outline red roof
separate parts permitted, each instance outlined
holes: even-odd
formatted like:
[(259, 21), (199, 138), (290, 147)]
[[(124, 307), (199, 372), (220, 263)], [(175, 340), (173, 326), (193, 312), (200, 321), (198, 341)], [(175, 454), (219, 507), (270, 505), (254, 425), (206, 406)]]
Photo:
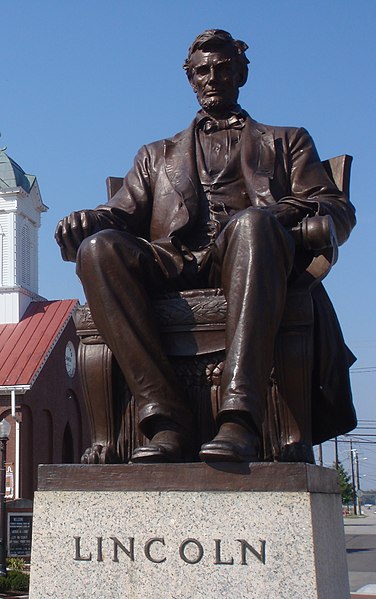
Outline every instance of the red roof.
[(72, 313), (78, 302), (77, 300), (57, 300), (55, 301), (42, 301), (32, 302), (27, 309), (21, 321), (16, 324), (0, 324), (0, 387), (23, 386), (31, 386), (34, 382), (67, 324)]

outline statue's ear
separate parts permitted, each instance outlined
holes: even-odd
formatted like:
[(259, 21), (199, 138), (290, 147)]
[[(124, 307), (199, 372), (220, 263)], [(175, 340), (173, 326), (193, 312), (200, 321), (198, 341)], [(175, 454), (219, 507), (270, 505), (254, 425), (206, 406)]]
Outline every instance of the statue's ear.
[(192, 75), (190, 75), (187, 71), (187, 77), (190, 84), (194, 92), (197, 93), (197, 89), (194, 83), (193, 84), (193, 79)]

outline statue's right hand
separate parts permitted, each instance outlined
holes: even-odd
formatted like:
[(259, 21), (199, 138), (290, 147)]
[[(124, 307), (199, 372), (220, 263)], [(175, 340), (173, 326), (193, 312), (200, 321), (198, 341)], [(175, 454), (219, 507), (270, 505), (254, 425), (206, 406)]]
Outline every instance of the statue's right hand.
[(70, 215), (60, 220), (57, 226), (55, 234), (55, 239), (60, 247), (63, 260), (68, 261), (75, 261), (78, 248), (83, 240), (84, 239), (94, 233), (97, 223), (97, 218), (94, 210), (82, 210), (80, 211), (72, 212)]

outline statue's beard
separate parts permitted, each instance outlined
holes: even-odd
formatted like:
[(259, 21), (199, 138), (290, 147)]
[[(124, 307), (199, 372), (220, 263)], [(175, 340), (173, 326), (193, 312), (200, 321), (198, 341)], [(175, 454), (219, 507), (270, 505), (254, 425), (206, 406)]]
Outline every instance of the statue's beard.
[(233, 107), (228, 104), (221, 99), (216, 97), (207, 97), (201, 99), (200, 102), (201, 107), (207, 112), (217, 114), (221, 114), (227, 111)]

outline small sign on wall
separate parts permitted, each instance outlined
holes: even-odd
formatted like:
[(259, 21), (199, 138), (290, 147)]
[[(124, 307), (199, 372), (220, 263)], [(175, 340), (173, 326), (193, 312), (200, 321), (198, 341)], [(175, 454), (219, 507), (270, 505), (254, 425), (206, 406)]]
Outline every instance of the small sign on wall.
[(31, 552), (32, 526), (32, 513), (13, 512), (8, 512), (8, 555), (11, 557), (21, 557), (30, 556)]

